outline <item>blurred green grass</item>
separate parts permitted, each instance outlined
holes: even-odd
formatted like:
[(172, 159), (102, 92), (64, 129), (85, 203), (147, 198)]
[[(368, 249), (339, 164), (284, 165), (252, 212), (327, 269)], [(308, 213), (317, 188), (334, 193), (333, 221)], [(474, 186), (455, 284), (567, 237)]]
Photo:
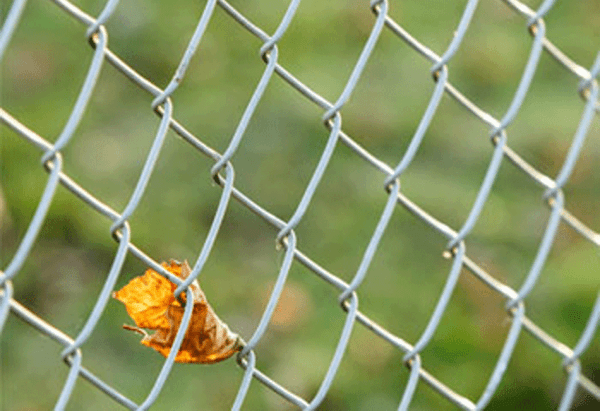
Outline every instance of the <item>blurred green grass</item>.
[[(111, 224), (60, 186), (34, 249), (14, 283), (16, 299), (55, 326), (75, 337), (85, 322), (117, 249), (108, 232)], [(57, 138), (70, 112), (93, 54), (85, 39), (85, 29), (51, 2), (29, 2), (2, 66), (2, 108), (51, 142)], [(329, 134), (319, 121), (323, 113), (275, 76), (271, 81), (233, 161), (237, 187), (280, 218), (289, 219), (299, 201)], [(149, 97), (106, 64), (80, 127), (64, 152), (66, 174), (119, 212), (127, 203), (158, 126)], [(398, 207), (359, 293), (361, 311), (413, 344), (423, 331), (443, 286), (450, 264), (441, 256), (446, 240)], [(261, 44), (218, 8), (182, 84), (173, 97), (176, 118), (203, 141), (223, 152), (265, 66), (257, 54)], [(142, 202), (131, 219), (132, 241), (155, 259), (194, 259), (202, 246), (221, 192), (210, 178), (211, 163), (170, 131)], [(385, 29), (356, 89), (343, 111), (344, 131), (390, 165), (399, 163), (433, 90), (428, 62)], [(353, 277), (386, 200), (382, 177), (340, 144), (307, 214), (297, 229), (299, 249), (348, 282)], [(306, 399), (314, 396), (331, 360), (345, 318), (337, 303), (337, 291), (295, 262), (280, 306), (295, 315), (278, 317), (256, 349), (259, 369)], [(490, 159), (489, 130), (445, 96), (414, 162), (402, 178), (403, 193), (456, 230), (466, 219)], [(283, 255), (275, 249), (276, 231), (233, 200), (210, 258), (199, 281), (219, 316), (247, 340), (259, 321)], [(510, 323), (503, 309), (505, 302), (464, 272), (435, 338), (422, 355), (426, 369), (461, 394), (478, 399), (495, 364)], [(280, 44), (280, 64), (332, 102), (339, 96), (374, 22), (367, 3), (303, 1), (295, 19)], [(541, 200), (544, 191), (505, 161), (479, 221), (467, 240), (469, 255), (500, 280), (517, 289), (527, 274), (549, 214)], [(532, 43), (522, 19), (500, 2), (482, 2), (459, 52), (450, 64), (450, 81), (481, 107), (500, 118), (510, 103)], [(206, 2), (177, 1), (123, 2), (108, 23), (109, 47), (140, 73), (162, 88), (169, 82)], [(542, 172), (554, 177), (560, 168), (583, 109), (575, 79), (548, 56), (543, 56), (527, 99), (508, 133), (510, 146)], [(550, 258), (536, 287), (527, 301), (528, 316), (563, 342), (573, 347), (583, 329), (597, 289), (598, 250), (561, 224)], [(409, 372), (401, 365), (402, 354), (358, 325), (322, 410), (396, 409)], [(2, 338), (2, 405), (9, 410), (42, 410), (52, 408), (68, 370), (60, 360), (61, 348), (11, 315)], [(121, 324), (130, 322), (121, 304), (113, 300), (83, 350), (84, 365), (135, 401), (141, 401), (150, 389), (164, 359), (138, 343), (139, 337), (121, 330)], [(3, 193), (1, 266), (7, 266), (31, 219), (47, 178), (39, 162), (41, 153), (3, 126), (0, 184)], [(523, 333), (502, 383), (489, 410), (555, 408), (565, 381), (559, 358)], [(214, 366), (176, 365), (153, 410), (229, 409), (241, 380), (240, 369), (231, 360)], [(598, 49), (597, 2), (558, 2), (547, 18), (548, 37), (580, 64), (589, 68)], [(465, 4), (434, 0), (390, 5), (390, 16), (436, 52), (444, 52)], [(565, 189), (567, 208), (592, 228), (600, 226), (597, 208), (600, 183), (600, 126), (596, 118), (573, 176)], [(231, 3), (270, 34), (287, 8), (285, 2), (248, 0)], [(78, 382), (69, 409), (103, 410), (119, 408), (113, 401), (83, 380)], [(245, 402), (245, 409), (294, 409), (255, 381)], [(417, 389), (412, 409), (455, 409), (422, 382)], [(584, 372), (597, 381), (600, 349), (595, 341), (583, 358)], [(128, 257), (117, 287), (146, 270), (135, 258)], [(94, 16), (104, 4), (90, 0), (75, 3)], [(575, 409), (595, 409), (597, 403), (582, 394)]]

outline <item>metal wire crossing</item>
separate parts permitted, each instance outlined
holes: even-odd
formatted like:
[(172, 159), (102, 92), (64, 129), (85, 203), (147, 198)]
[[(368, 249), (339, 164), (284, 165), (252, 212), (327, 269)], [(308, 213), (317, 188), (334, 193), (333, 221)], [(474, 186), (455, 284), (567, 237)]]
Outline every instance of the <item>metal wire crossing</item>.
[[(94, 51), (81, 91), (60, 136), (53, 144), (0, 107), (0, 121), (17, 135), (40, 150), (42, 165), (49, 174), (46, 186), (29, 226), (9, 264), (0, 273), (0, 331), (11, 313), (64, 347), (61, 356), (70, 369), (55, 405), (56, 410), (65, 409), (78, 379), (84, 378), (117, 403), (133, 411), (150, 409), (168, 378), (192, 312), (193, 304), (188, 304), (172, 350), (147, 397), (140, 401), (130, 399), (84, 366), (82, 355), (86, 342), (104, 313), (127, 254), (134, 256), (178, 285), (175, 295), (187, 291), (187, 301), (194, 301), (188, 285), (200, 274), (209, 256), (230, 201), (235, 200), (278, 229), (277, 240), (285, 253), (276, 282), (258, 326), (236, 359), (244, 376), (231, 409), (241, 410), (250, 385), (261, 383), (302, 410), (316, 410), (327, 394), (342, 360), (354, 326), (358, 323), (403, 353), (403, 360), (410, 370), (408, 381), (398, 396), (398, 410), (409, 409), (417, 385), (425, 383), (461, 410), (483, 410), (496, 393), (520, 335), (525, 331), (536, 337), (540, 344), (557, 354), (557, 366), (562, 366), (568, 377), (558, 409), (570, 409), (577, 389), (584, 390), (600, 401), (600, 387), (583, 375), (580, 358), (596, 335), (600, 318), (600, 295), (591, 310), (587, 324), (576, 345), (572, 348), (556, 339), (526, 316), (526, 300), (540, 277), (560, 223), (564, 223), (595, 246), (600, 247), (600, 233), (587, 226), (566, 209), (563, 188), (568, 181), (592, 122), (600, 112), (598, 76), (600, 72), (600, 52), (589, 69), (578, 65), (553, 44), (547, 35), (544, 17), (551, 12), (555, 1), (545, 0), (536, 11), (516, 0), (503, 0), (512, 11), (522, 16), (533, 39), (528, 59), (512, 101), (503, 116), (497, 119), (476, 105), (449, 82), (449, 64), (462, 43), (478, 4), (478, 0), (468, 0), (451, 43), (440, 57), (388, 16), (388, 0), (374, 0), (363, 6), (372, 9), (373, 20), (370, 34), (340, 96), (333, 102), (328, 101), (297, 78), (278, 62), (278, 44), (294, 18), (301, 0), (292, 0), (274, 33), (270, 36), (225, 0), (208, 0), (188, 46), (169, 84), (163, 90), (139, 74), (107, 46), (108, 34), (105, 25), (117, 8), (119, 0), (109, 0), (95, 19), (67, 0), (51, 0), (63, 11), (87, 27), (86, 37)], [(111, 233), (118, 245), (111, 268), (85, 324), (76, 336), (68, 336), (13, 299), (13, 284), (18, 288), (18, 275), (34, 244), (59, 184), (67, 188), (77, 199), (112, 221)], [(278, 76), (304, 97), (323, 110), (322, 122), (330, 133), (317, 166), (292, 217), (287, 222), (263, 208), (235, 187), (233, 160), (266, 87), (274, 76)], [(92, 96), (100, 71), (107, 61), (130, 81), (153, 96), (151, 107), (160, 118), (160, 124), (134, 190), (123, 211), (114, 210), (63, 172), (62, 150), (69, 144)], [(188, 279), (183, 282), (168, 272), (131, 241), (132, 232), (128, 221), (135, 212), (153, 171), (169, 128), (197, 150), (214, 161), (211, 176), (223, 190), (208, 234)], [(393, 213), (404, 209), (447, 239), (445, 256), (453, 261), (445, 285), (426, 327), (417, 341), (408, 341), (392, 333), (359, 310), (358, 292)], [(176, 119), (171, 97), (185, 76), (191, 58), (203, 39), (212, 16), (222, 11), (263, 42), (260, 54), (265, 63), (264, 71), (225, 151), (218, 154)], [(342, 129), (342, 110), (359, 81), (364, 68), (385, 29), (430, 62), (435, 88), (407, 149), (397, 166), (388, 165), (367, 151)], [(302, 264), (339, 291), (339, 302), (345, 313), (345, 322), (330, 364), (314, 397), (302, 398), (259, 370), (254, 349), (266, 331), (294, 260)], [(302, 221), (338, 144), (345, 144), (362, 160), (380, 172), (387, 200), (353, 280), (348, 284), (298, 249), (295, 229)], [(454, 230), (419, 206), (402, 192), (401, 179), (419, 149), (444, 93), (450, 96), (464, 109), (489, 128), (492, 151), (487, 171), (467, 219), (459, 230)], [(478, 398), (468, 398), (428, 372), (420, 354), (429, 344), (440, 323), (463, 268), (505, 299), (512, 323), (486, 386)], [(477, 257), (467, 254), (466, 240), (480, 215), (504, 159), (546, 190), (542, 200), (551, 210), (537, 253), (520, 288), (514, 289), (501, 282), (477, 263)], [(584, 102), (581, 117), (562, 167), (556, 177), (550, 177), (537, 170), (509, 147), (507, 128), (519, 113), (543, 53), (550, 55), (564, 69), (580, 80), (578, 92)], [(0, 34), (0, 58), (7, 48), (20, 20), (26, 0), (14, 0), (5, 19)]]

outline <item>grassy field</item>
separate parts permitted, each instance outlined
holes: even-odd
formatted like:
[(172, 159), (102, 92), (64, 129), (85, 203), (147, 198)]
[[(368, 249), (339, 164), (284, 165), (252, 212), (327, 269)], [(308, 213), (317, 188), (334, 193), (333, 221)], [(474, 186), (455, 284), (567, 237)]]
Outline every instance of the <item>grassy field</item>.
[[(118, 248), (109, 233), (112, 223), (59, 186), (41, 233), (21, 272), (14, 279), (15, 299), (73, 338), (82, 330)], [(45, 139), (55, 141), (68, 118), (92, 57), (83, 26), (50, 1), (29, 1), (2, 63), (1, 107)], [(285, 221), (293, 215), (330, 134), (321, 121), (323, 111), (274, 75), (233, 159), (236, 188)], [(128, 202), (160, 122), (150, 107), (153, 98), (106, 63), (80, 126), (63, 152), (65, 173), (120, 213)], [(448, 240), (398, 206), (359, 293), (361, 311), (410, 343), (416, 342), (428, 323), (452, 263), (441, 255)], [(205, 143), (222, 153), (226, 149), (265, 66), (258, 53), (262, 44), (218, 7), (180, 87), (173, 95), (174, 117)], [(209, 175), (213, 163), (170, 130), (144, 197), (130, 220), (132, 242), (156, 260), (197, 260), (222, 192)], [(385, 28), (359, 83), (342, 112), (344, 132), (393, 168), (401, 160), (434, 89), (430, 63)], [(331, 360), (346, 316), (337, 303), (339, 292), (296, 261), (270, 327), (256, 349), (258, 369), (307, 400), (314, 396)], [(386, 201), (385, 177), (340, 143), (306, 214), (296, 230), (299, 249), (343, 280), (351, 282)], [(413, 163), (402, 176), (402, 193), (457, 231), (467, 218), (491, 157), (490, 129), (445, 95)], [(219, 316), (246, 340), (254, 333), (268, 299), (284, 255), (274, 247), (278, 231), (232, 200), (212, 253), (198, 280)], [(485, 387), (511, 325), (503, 300), (464, 270), (439, 328), (421, 357), (425, 368), (456, 391), (476, 401)], [(279, 45), (279, 63), (330, 102), (337, 100), (376, 19), (365, 2), (305, 0)], [(529, 271), (550, 213), (542, 199), (544, 190), (505, 160), (479, 221), (467, 239), (468, 255), (503, 283), (518, 289)], [(498, 119), (507, 111), (533, 44), (524, 19), (500, 1), (481, 1), (461, 47), (449, 65), (450, 81), (469, 98)], [(205, 1), (135, 1), (122, 2), (107, 23), (110, 49), (161, 89), (169, 83), (205, 6)], [(598, 249), (562, 223), (537, 286), (526, 300), (528, 317), (571, 348), (577, 343), (596, 297), (600, 262)], [(509, 145), (540, 171), (554, 179), (561, 167), (585, 106), (577, 92), (578, 79), (544, 53), (520, 114), (507, 130)], [(404, 354), (357, 324), (331, 390), (319, 409), (356, 411), (396, 409), (409, 374), (401, 362)], [(2, 334), (1, 409), (11, 411), (52, 409), (69, 370), (59, 358), (62, 347), (11, 315)], [(151, 389), (164, 358), (139, 343), (139, 337), (120, 328), (131, 321), (120, 302), (110, 301), (98, 326), (82, 348), (84, 365), (131, 399), (140, 403)], [(40, 151), (2, 124), (0, 176), (1, 268), (7, 267), (28, 226), (46, 182)], [(523, 332), (490, 410), (555, 409), (566, 381), (560, 357)], [(212, 366), (176, 364), (153, 410), (229, 410), (243, 375), (232, 359)], [(600, 47), (599, 2), (558, 2), (546, 18), (548, 38), (583, 67), (590, 67)], [(441, 55), (450, 42), (466, 2), (431, 1), (391, 2), (389, 14), (416, 38)], [(564, 190), (567, 209), (597, 232), (600, 227), (600, 122), (595, 118), (576, 168)], [(272, 34), (289, 4), (280, 1), (236, 0), (231, 3), (266, 32)], [(79, 380), (68, 409), (109, 410), (121, 408), (92, 385)], [(296, 409), (254, 380), (244, 404), (247, 410)], [(423, 383), (419, 383), (411, 410), (452, 410), (456, 408)], [(599, 382), (600, 346), (596, 338), (582, 359), (584, 374)], [(147, 268), (130, 254), (117, 283), (118, 289)], [(597, 410), (598, 402), (580, 392), (574, 405), (576, 410)], [(104, 3), (93, 0), (79, 0), (74, 3), (91, 15), (98, 15)]]

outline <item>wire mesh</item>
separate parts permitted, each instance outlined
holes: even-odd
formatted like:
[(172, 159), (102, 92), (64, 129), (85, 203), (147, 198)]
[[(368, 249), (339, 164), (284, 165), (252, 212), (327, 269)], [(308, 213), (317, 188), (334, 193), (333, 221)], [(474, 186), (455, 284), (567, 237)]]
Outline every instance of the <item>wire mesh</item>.
[[(399, 410), (413, 409), (418, 390), (424, 384), (440, 396), (448, 407), (469, 410), (483, 410), (502, 389), (501, 385), (522, 333), (528, 332), (548, 351), (556, 354), (556, 368), (563, 368), (566, 378), (556, 404), (559, 410), (572, 409), (578, 390), (600, 401), (600, 387), (583, 372), (582, 357), (598, 333), (600, 294), (587, 310), (587, 322), (573, 348), (526, 315), (526, 301), (542, 280), (561, 222), (597, 250), (600, 245), (600, 233), (582, 221), (576, 212), (567, 211), (565, 190), (600, 110), (597, 79), (600, 72), (600, 52), (588, 69), (577, 63), (552, 43), (544, 20), (553, 13), (554, 1), (546, 0), (534, 9), (522, 2), (505, 0), (506, 9), (522, 18), (533, 41), (509, 106), (499, 117), (490, 114), (450, 83), (450, 66), (468, 34), (479, 1), (466, 1), (449, 45), (440, 56), (410, 34), (390, 13), (395, 4), (382, 0), (344, 6), (369, 8), (373, 14), (368, 35), (339, 96), (331, 102), (300, 80), (280, 62), (280, 44), (295, 20), (307, 17), (299, 14), (300, 0), (291, 0), (271, 36), (228, 1), (208, 0), (168, 86), (161, 88), (143, 76), (108, 46), (110, 21), (118, 16), (119, 1), (108, 0), (96, 19), (68, 0), (52, 0), (61, 11), (85, 27), (85, 39), (93, 50), (81, 89), (58, 138), (53, 143), (1, 107), (4, 138), (21, 139), (42, 152), (41, 162), (49, 177), (26, 230), (1, 273), (0, 331), (11, 315), (19, 318), (63, 347), (60, 356), (69, 369), (53, 408), (59, 410), (68, 408), (73, 392), (83, 378), (116, 403), (131, 410), (149, 410), (160, 396), (173, 371), (174, 359), (190, 319), (193, 304), (188, 304), (172, 350), (143, 399), (126, 396), (127, 389), (102, 378), (82, 360), (90, 339), (105, 314), (128, 254), (178, 284), (175, 296), (187, 291), (187, 301), (193, 300), (189, 286), (203, 271), (214, 250), (227, 211), (237, 202), (278, 231), (274, 237), (283, 255), (275, 281), (260, 318), (236, 360), (241, 374), (236, 394), (227, 407), (243, 409), (250, 387), (261, 383), (295, 408), (306, 410), (329, 409), (323, 403), (335, 382), (357, 323), (397, 350), (410, 373), (397, 381), (397, 406)], [(22, 304), (13, 296), (20, 286), (19, 275), (28, 261), (61, 185), (74, 195), (69, 201), (78, 201), (111, 221), (110, 233), (118, 245), (100, 291), (85, 321), (75, 336), (68, 335)], [(108, 62), (123, 77), (152, 97), (151, 108), (160, 120), (150, 148), (127, 203), (120, 213), (66, 174), (63, 153), (78, 135), (78, 129), (98, 88), (100, 74)], [(234, 184), (234, 163), (267, 88), (277, 78), (323, 112), (320, 120), (329, 133), (317, 163), (289, 220), (262, 206)], [(209, 175), (222, 190), (190, 277), (183, 282), (168, 272), (148, 253), (134, 243), (131, 220), (139, 208), (166, 141), (169, 129), (213, 162)], [(375, 321), (359, 308), (358, 295), (393, 218), (405, 212), (445, 239), (444, 258), (451, 260), (443, 288), (420, 335), (415, 340), (390, 331), (390, 326)], [(207, 40), (210, 24), (218, 15), (225, 16), (261, 42), (260, 57), (266, 65), (225, 149), (220, 153), (175, 117), (174, 94), (189, 76), (188, 70), (197, 49)], [(409, 45), (412, 55), (427, 59), (434, 82), (432, 93), (397, 165), (392, 165), (370, 152), (342, 129), (342, 112), (359, 84), (366, 65), (371, 63), (381, 37), (392, 34), (397, 45)], [(294, 263), (299, 263), (337, 291), (344, 318), (331, 358), (314, 394), (309, 397), (281, 383), (259, 369), (261, 351), (256, 347), (264, 341)], [(386, 200), (354, 274), (349, 281), (325, 268), (328, 262), (319, 263), (301, 250), (298, 231), (341, 144), (353, 152), (353, 161), (363, 163), (379, 173)], [(449, 96), (461, 109), (489, 129), (490, 159), (468, 215), (457, 230), (430, 213), (402, 190), (403, 175), (412, 168), (445, 96)], [(439, 379), (423, 357), (443, 321), (460, 278), (471, 275), (504, 300), (511, 322), (503, 337), (503, 346), (493, 354), (496, 362), (479, 394), (470, 396), (453, 387), (460, 383)], [(550, 211), (533, 258), (520, 285), (513, 287), (478, 262), (477, 252), (467, 253), (467, 241), (488, 202), (503, 163), (522, 172), (520, 178), (530, 180), (545, 191), (541, 199)], [(556, 64), (580, 82), (575, 90), (582, 98), (581, 115), (556, 178), (546, 175), (509, 146), (508, 129), (521, 112), (536, 73), (546, 64)], [(25, 0), (15, 0), (7, 11), (0, 35), (0, 57), (10, 46), (12, 36), (27, 20), (21, 18), (26, 6)], [(3, 342), (10, 344), (11, 333), (3, 332)], [(543, 62), (544, 54), (553, 58), (556, 62)], [(591, 296), (596, 290), (585, 290)]]

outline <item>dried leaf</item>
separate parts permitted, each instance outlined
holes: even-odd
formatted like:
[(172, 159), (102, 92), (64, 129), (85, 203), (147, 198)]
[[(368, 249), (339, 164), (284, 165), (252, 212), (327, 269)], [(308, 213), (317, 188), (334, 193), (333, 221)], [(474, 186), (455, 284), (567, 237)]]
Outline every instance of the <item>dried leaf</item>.
[[(138, 327), (123, 325), (124, 328), (144, 335), (141, 343), (156, 350), (164, 356), (168, 357), (183, 316), (184, 309), (173, 294), (177, 286), (153, 270), (149, 268), (142, 276), (136, 277), (120, 290), (113, 293), (113, 297), (125, 304), (127, 311)], [(198, 283), (195, 279), (190, 286), (194, 299), (194, 305), (190, 323), (175, 361), (182, 363), (215, 363), (230, 357), (242, 348), (242, 341), (238, 335), (230, 331), (226, 324), (219, 319), (212, 309)], [(160, 264), (172, 273), (183, 280), (191, 274), (191, 268), (186, 260), (183, 264), (173, 260)], [(149, 335), (143, 328), (156, 331)], [(182, 297), (185, 304), (185, 292)]]

